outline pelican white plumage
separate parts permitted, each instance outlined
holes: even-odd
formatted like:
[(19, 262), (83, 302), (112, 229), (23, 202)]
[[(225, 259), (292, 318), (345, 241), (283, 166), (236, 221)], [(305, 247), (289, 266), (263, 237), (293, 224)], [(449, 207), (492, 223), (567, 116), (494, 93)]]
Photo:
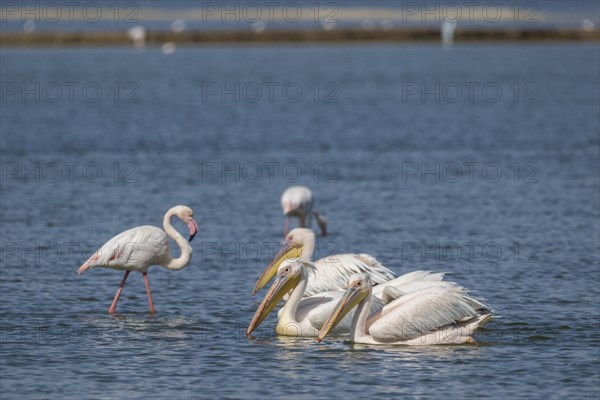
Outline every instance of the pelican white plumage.
[[(394, 273), (380, 263), (373, 257), (367, 254), (336, 254), (317, 260), (314, 265), (305, 293), (306, 296), (311, 296), (321, 292), (332, 290), (344, 290), (349, 277), (358, 272), (367, 272), (375, 284), (379, 284), (395, 278)], [(268, 265), (257, 282), (253, 290), (254, 295), (273, 278), (282, 262), (287, 259), (304, 261), (308, 262), (312, 260), (315, 244), (315, 235), (311, 230), (304, 228), (295, 228), (286, 237), (283, 247)]]
[(291, 186), (284, 191), (281, 197), (281, 205), (285, 216), (284, 237), (288, 234), (289, 225), (291, 217), (298, 217), (300, 227), (306, 227), (310, 228), (312, 223), (312, 217), (315, 216), (318, 225), (323, 236), (327, 236), (327, 223), (325, 217), (313, 209), (314, 205), (314, 199), (311, 191), (308, 187), (302, 186)]
[[(122, 232), (108, 241), (87, 260), (81, 266), (78, 270), (78, 274), (97, 267), (125, 270), (125, 274), (108, 312), (114, 313), (121, 293), (130, 271), (140, 271), (143, 275), (147, 292), (150, 312), (155, 314), (147, 273), (150, 266), (159, 265), (171, 270), (178, 270), (188, 265), (193, 251), (189, 244), (197, 233), (198, 227), (193, 217), (193, 211), (187, 206), (179, 205), (168, 210), (164, 216), (163, 221), (164, 230), (154, 226), (140, 226)], [(170, 223), (172, 216), (176, 216), (188, 225), (190, 235), (187, 241)], [(181, 255), (177, 258), (172, 257), (169, 245), (169, 237), (175, 241), (181, 250)]]
[(374, 299), (370, 280), (367, 274), (362, 273), (352, 276), (344, 294), (323, 325), (317, 338), (319, 342), (338, 324), (342, 322), (347, 313), (356, 308), (350, 328), (350, 338), (352, 342), (370, 344), (389, 344), (422, 345), (474, 343), (473, 333), (491, 319), (491, 311), (481, 302), (468, 295), (464, 288), (457, 286), (446, 287), (442, 286), (430, 286), (404, 295), (393, 301), (374, 314), (370, 313)]
[[(316, 267), (313, 263), (302, 261), (285, 261), (279, 266), (277, 277), (258, 308), (247, 330), (248, 336), (260, 325), (284, 296), (291, 292), (285, 304), (278, 312), (277, 334), (287, 336), (309, 336), (316, 337), (327, 318), (344, 294), (341, 290), (334, 290), (323, 292), (307, 297), (303, 297)], [(385, 283), (386, 287), (377, 292), (394, 298), (399, 295), (405, 295), (414, 291), (428, 287), (450, 287), (454, 284), (442, 281), (444, 273), (433, 274), (427, 271), (415, 271)], [(349, 332), (353, 313), (349, 313), (347, 317), (338, 323), (336, 329), (340, 333)], [(369, 312), (374, 313), (384, 306), (385, 300), (375, 296), (369, 306)], [(388, 293), (385, 289), (391, 289)]]

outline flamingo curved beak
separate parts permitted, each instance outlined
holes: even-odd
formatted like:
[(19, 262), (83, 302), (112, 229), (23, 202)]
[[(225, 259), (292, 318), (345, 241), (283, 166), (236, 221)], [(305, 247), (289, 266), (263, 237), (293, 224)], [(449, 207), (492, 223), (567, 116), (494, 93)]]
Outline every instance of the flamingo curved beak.
[(369, 292), (361, 289), (352, 287), (347, 289), (323, 325), (316, 340), (320, 343), (330, 331), (355, 307), (367, 296)]
[(188, 226), (190, 235), (188, 241), (189, 242), (191, 242), (195, 236), (198, 230), (198, 226), (196, 222), (193, 218), (190, 218), (189, 222), (188, 220)]
[(248, 336), (262, 323), (273, 309), (285, 295), (296, 287), (300, 281), (300, 274), (295, 275), (289, 274), (284, 276), (280, 276), (273, 284), (265, 296), (259, 307), (254, 315), (248, 328), (246, 334)]
[(283, 214), (287, 216), (288, 215), (293, 211), (296, 209), (295, 205), (291, 203), (286, 203), (282, 205), (283, 210)]
[(284, 260), (290, 259), (299, 258), (302, 252), (303, 246), (298, 246), (291, 243), (286, 243), (278, 253), (273, 259), (267, 266), (258, 280), (252, 292), (253, 296), (268, 283), (276, 274), (279, 267)]

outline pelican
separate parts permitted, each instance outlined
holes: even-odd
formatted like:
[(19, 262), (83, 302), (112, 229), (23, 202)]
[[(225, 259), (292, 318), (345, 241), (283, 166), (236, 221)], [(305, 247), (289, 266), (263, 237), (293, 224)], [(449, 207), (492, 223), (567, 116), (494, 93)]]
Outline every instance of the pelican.
[(304, 186), (291, 186), (284, 191), (281, 197), (281, 204), (285, 217), (284, 236), (288, 234), (289, 225), (291, 217), (298, 217), (300, 227), (311, 227), (312, 217), (314, 215), (316, 219), (322, 235), (327, 236), (327, 223), (325, 217), (316, 211), (313, 210), (314, 200), (311, 190)]
[(491, 319), (491, 312), (484, 304), (468, 295), (463, 287), (457, 286), (446, 287), (440, 286), (427, 287), (404, 295), (393, 301), (374, 314), (369, 315), (374, 301), (371, 284), (368, 274), (360, 273), (351, 277), (344, 294), (323, 325), (316, 339), (320, 342), (329, 333), (331, 329), (341, 322), (348, 313), (355, 308), (350, 330), (350, 340), (355, 343), (374, 344), (430, 345), (439, 344), (455, 344), (474, 343), (473, 333)]
[[(373, 257), (367, 254), (337, 254), (320, 259), (314, 263), (315, 267), (312, 271), (312, 275), (305, 292), (305, 296), (311, 296), (321, 292), (332, 290), (343, 290), (349, 277), (358, 272), (367, 272), (375, 284), (379, 284), (395, 278), (394, 273), (382, 265)], [(295, 228), (286, 237), (283, 247), (265, 269), (253, 289), (254, 295), (267, 284), (275, 275), (282, 262), (287, 259), (297, 259), (308, 262), (312, 260), (315, 243), (315, 235), (311, 230), (304, 228)]]
[[(179, 270), (188, 265), (193, 251), (189, 244), (197, 233), (198, 227), (193, 217), (193, 211), (187, 206), (179, 205), (168, 210), (164, 216), (163, 221), (164, 230), (153, 226), (140, 226), (122, 232), (108, 241), (87, 260), (81, 266), (78, 270), (78, 274), (97, 267), (125, 270), (125, 274), (109, 309), (109, 313), (114, 313), (120, 296), (126, 281), (131, 271), (138, 271), (143, 274), (151, 313), (155, 313), (147, 273), (150, 266), (159, 265), (171, 270)], [(187, 241), (170, 223), (172, 216), (176, 216), (188, 225), (190, 235)], [(178, 258), (172, 258), (169, 246), (169, 237), (173, 239), (180, 248), (181, 254)]]
[[(322, 292), (309, 297), (303, 297), (310, 281), (312, 279), (311, 272), (316, 268), (312, 263), (304, 261), (284, 261), (280, 266), (277, 273), (277, 277), (255, 313), (245, 335), (249, 336), (265, 319), (284, 296), (291, 292), (285, 304), (278, 312), (277, 334), (287, 336), (309, 336), (316, 337), (332, 310), (345, 293), (340, 290)], [(386, 283), (386, 287), (379, 290), (378, 294), (392, 298), (427, 287), (436, 286), (448, 287), (454, 285), (448, 282), (441, 282), (443, 274), (433, 274), (427, 271), (414, 271)], [(373, 313), (383, 308), (385, 301), (379, 297), (375, 297), (369, 306), (369, 311)], [(350, 327), (352, 315), (348, 315), (336, 328), (338, 332), (348, 332)]]

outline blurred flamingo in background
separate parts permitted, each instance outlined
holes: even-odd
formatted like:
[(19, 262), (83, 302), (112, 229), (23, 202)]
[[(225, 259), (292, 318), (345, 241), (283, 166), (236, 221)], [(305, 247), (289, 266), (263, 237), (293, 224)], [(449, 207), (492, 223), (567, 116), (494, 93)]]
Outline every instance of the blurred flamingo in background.
[(284, 237), (288, 234), (290, 221), (291, 217), (298, 217), (300, 227), (311, 227), (312, 217), (314, 215), (316, 219), (322, 235), (327, 236), (327, 223), (324, 216), (313, 210), (314, 200), (312, 192), (308, 187), (302, 186), (291, 186), (284, 191), (281, 198), (281, 203), (283, 212), (286, 217), (284, 229)]
[[(120, 296), (129, 274), (132, 270), (142, 272), (147, 290), (150, 312), (155, 314), (147, 273), (150, 266), (159, 265), (171, 270), (179, 270), (188, 265), (193, 251), (189, 244), (197, 233), (198, 227), (193, 217), (193, 211), (187, 206), (179, 205), (168, 210), (164, 216), (163, 223), (164, 230), (154, 226), (140, 226), (122, 232), (108, 241), (85, 262), (81, 266), (78, 270), (78, 274), (97, 267), (125, 270), (125, 274), (109, 309), (109, 313), (114, 313)], [(181, 220), (188, 225), (190, 235), (188, 241), (172, 226), (170, 221), (173, 216), (177, 216)], [(175, 241), (181, 250), (181, 255), (177, 258), (172, 258), (169, 244), (169, 237)]]

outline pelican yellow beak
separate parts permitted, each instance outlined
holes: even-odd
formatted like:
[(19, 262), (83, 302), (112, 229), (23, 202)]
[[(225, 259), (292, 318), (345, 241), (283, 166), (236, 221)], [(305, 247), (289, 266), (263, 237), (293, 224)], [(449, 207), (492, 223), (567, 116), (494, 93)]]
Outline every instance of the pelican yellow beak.
[(347, 289), (329, 316), (319, 332), (317, 340), (320, 343), (325, 337), (347, 314), (350, 311), (360, 303), (365, 298), (366, 298), (369, 292), (360, 288), (351, 287)]
[(265, 296), (259, 307), (254, 315), (252, 320), (247, 330), (246, 335), (249, 336), (264, 320), (284, 296), (286, 294), (296, 287), (300, 281), (301, 276), (299, 274), (295, 276), (288, 274), (277, 279), (273, 284)]
[(302, 252), (303, 246), (298, 246), (290, 243), (286, 243), (283, 247), (270, 263), (269, 263), (258, 280), (252, 292), (253, 296), (268, 283), (276, 274), (279, 267), (284, 260), (289, 259), (299, 258)]

